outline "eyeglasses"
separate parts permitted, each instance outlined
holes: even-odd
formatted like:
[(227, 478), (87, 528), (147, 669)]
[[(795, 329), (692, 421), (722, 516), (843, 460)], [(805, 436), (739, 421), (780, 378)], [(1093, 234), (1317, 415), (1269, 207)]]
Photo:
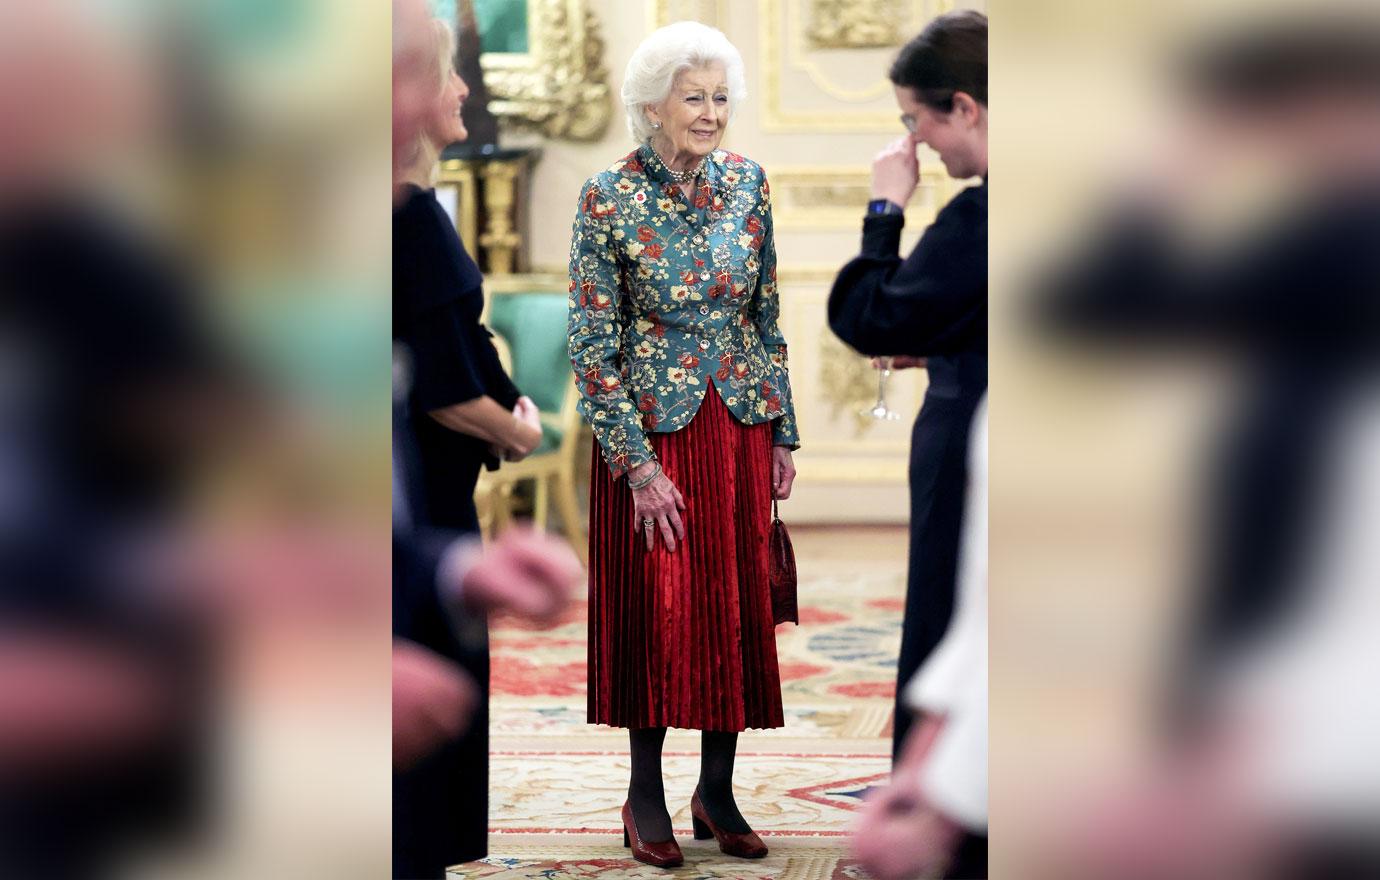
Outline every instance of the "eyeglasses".
[(911, 114), (904, 114), (899, 117), (902, 124), (908, 132), (913, 134), (916, 130), (917, 121)]

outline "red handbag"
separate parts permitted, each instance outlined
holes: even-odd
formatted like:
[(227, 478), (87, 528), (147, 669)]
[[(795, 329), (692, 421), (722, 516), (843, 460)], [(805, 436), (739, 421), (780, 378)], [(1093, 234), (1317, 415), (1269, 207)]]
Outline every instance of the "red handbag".
[(770, 537), (770, 583), (774, 624), (778, 625), (785, 622), (798, 624), (797, 577), (795, 557), (788, 531), (780, 518), (776, 496), (773, 490), (773, 520)]

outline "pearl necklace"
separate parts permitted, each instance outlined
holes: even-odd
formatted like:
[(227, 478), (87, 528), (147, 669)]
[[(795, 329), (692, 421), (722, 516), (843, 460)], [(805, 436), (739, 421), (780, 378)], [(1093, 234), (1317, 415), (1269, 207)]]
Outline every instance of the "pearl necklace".
[(684, 171), (676, 171), (666, 166), (672, 178), (678, 184), (689, 183), (699, 177), (704, 168), (705, 160), (703, 158), (694, 168)]
[(702, 157), (694, 168), (684, 171), (678, 171), (671, 169), (670, 164), (653, 148), (654, 153), (676, 183), (681, 184), (689, 183), (696, 179), (702, 173), (706, 163), (707, 157)]

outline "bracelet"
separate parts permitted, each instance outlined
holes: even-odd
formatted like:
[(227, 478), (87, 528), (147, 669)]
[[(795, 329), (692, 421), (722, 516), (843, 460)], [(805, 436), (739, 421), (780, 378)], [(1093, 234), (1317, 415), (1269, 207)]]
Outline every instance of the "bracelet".
[(663, 472), (659, 463), (654, 463), (654, 469), (648, 476), (637, 482), (633, 482), (630, 478), (628, 486), (633, 490), (644, 488), (649, 485)]

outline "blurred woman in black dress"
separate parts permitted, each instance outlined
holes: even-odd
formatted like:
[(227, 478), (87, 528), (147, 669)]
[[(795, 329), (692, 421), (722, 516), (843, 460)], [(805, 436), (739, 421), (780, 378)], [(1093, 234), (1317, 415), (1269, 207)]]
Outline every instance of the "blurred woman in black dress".
[[(395, 192), (393, 276), (394, 385), (400, 389), (395, 437), (406, 441), (395, 457), (408, 460), (407, 518), (415, 534), (428, 529), (454, 535), (479, 531), (473, 494), (481, 466), (497, 467), (500, 459), (516, 460), (532, 452), (542, 437), (535, 405), (515, 388), (501, 366), (489, 333), (479, 321), (483, 308), (482, 278), (430, 186), (441, 149), (468, 136), (460, 115), (468, 90), (453, 68), (454, 41), (448, 25), (432, 21), (435, 95), (415, 140), (396, 147), (395, 166), (402, 184)], [(488, 722), (488, 640), (484, 615), (465, 596), (445, 607), (425, 585), (417, 593), (430, 601), (415, 602), (394, 582), (394, 634), (459, 663), (479, 687), (480, 696), (467, 733), (393, 776), (394, 876), (442, 877), (446, 866), (487, 856)]]

